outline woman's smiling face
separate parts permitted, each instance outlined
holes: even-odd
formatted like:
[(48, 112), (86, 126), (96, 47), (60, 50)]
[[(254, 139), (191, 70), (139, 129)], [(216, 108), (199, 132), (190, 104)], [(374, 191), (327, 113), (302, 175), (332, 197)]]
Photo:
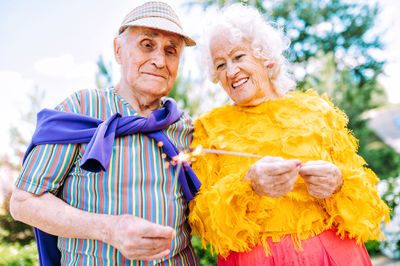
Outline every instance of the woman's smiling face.
[(273, 99), (278, 97), (268, 75), (268, 69), (264, 64), (262, 60), (254, 57), (250, 42), (244, 39), (238, 42), (232, 41), (231, 33), (227, 30), (222, 30), (219, 34), (212, 37), (210, 43), (210, 50), (214, 69), (218, 80), (231, 99), (238, 105), (243, 106), (254, 106), (259, 104), (268, 99)]

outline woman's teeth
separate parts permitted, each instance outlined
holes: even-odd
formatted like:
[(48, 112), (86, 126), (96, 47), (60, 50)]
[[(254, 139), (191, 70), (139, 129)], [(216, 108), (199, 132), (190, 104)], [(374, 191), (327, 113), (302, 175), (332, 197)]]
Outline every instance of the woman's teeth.
[(232, 86), (234, 88), (235, 88), (245, 83), (248, 79), (249, 78), (244, 78), (246, 79), (242, 79), (237, 82), (233, 83)]

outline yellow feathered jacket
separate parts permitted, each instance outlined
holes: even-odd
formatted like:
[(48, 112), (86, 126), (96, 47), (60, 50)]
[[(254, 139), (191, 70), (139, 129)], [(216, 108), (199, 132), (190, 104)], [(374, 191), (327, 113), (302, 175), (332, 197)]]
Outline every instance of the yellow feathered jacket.
[(215, 252), (225, 257), (232, 251), (241, 252), (247, 251), (257, 245), (262, 244), (268, 253), (268, 248), (265, 239), (271, 237), (274, 242), (279, 241), (281, 236), (290, 235), (295, 243), (318, 234), (328, 229), (335, 229), (341, 237), (356, 238), (359, 243), (371, 239), (382, 239), (382, 234), (378, 226), (384, 217), (389, 221), (389, 207), (379, 198), (376, 185), (379, 180), (373, 172), (365, 166), (365, 162), (357, 153), (357, 141), (346, 127), (348, 120), (346, 115), (332, 104), (327, 98), (321, 98), (313, 91), (293, 92), (278, 100), (270, 100), (254, 107), (242, 107), (228, 104), (212, 110), (195, 121), (195, 130), (192, 146), (250, 153), (265, 156), (278, 156), (288, 159), (296, 158), (304, 162), (311, 160), (322, 160), (334, 163), (342, 171), (344, 182), (342, 189), (328, 199), (317, 199), (308, 194), (303, 178), (299, 176), (291, 192), (279, 198), (273, 198), (258, 195), (252, 191), (250, 181), (242, 181), (247, 171), (257, 159), (225, 155), (208, 154), (198, 157), (193, 164), (193, 169), (202, 183), (199, 193), (190, 204), (189, 222), (195, 234), (202, 237), (203, 245), (209, 243)]

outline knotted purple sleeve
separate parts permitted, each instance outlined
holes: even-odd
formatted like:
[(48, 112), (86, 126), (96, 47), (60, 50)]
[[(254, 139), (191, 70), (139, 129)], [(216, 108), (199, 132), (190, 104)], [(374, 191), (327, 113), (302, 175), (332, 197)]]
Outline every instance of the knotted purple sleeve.
[[(158, 142), (164, 143), (163, 149), (170, 159), (179, 154), (179, 151), (167, 136), (163, 133), (162, 129), (166, 128), (177, 121), (184, 112), (177, 108), (175, 101), (168, 99), (165, 103), (164, 107), (154, 111), (146, 118), (138, 116), (129, 116), (123, 117), (118, 113), (113, 115), (104, 121), (84, 115), (45, 109), (39, 112), (37, 126), (31, 142), (24, 157), (24, 161), (34, 146), (41, 144), (60, 143), (58, 144), (77, 143), (89, 143), (84, 153), (81, 164), (82, 169), (93, 172), (106, 171), (108, 168), (113, 148), (115, 137), (139, 133), (143, 133), (154, 139)], [(179, 175), (179, 180), (184, 192), (185, 197), (188, 201), (192, 200), (201, 184), (191, 169), (189, 165), (185, 165)]]

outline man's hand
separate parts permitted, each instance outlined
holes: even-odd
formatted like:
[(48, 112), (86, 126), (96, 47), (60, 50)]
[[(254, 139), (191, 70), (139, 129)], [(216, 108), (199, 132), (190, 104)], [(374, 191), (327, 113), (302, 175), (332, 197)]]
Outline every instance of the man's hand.
[(251, 167), (246, 174), (244, 180), (250, 180), (253, 189), (257, 194), (276, 198), (284, 195), (291, 191), (298, 176), (301, 163), (299, 160), (294, 159), (290, 160), (286, 160), (280, 157), (273, 157), (265, 156), (254, 164)]
[(343, 182), (342, 174), (340, 170), (333, 164), (325, 161), (309, 161), (301, 165), (300, 172), (301, 177), (305, 180), (306, 184), (309, 194), (316, 198), (322, 199), (331, 197), (334, 192), (338, 190), (342, 186)]
[(10, 208), (13, 218), (31, 225), (51, 234), (71, 238), (83, 238), (100, 240), (113, 246), (121, 252), (127, 259), (148, 260), (160, 259), (170, 253), (171, 244), (176, 234), (175, 230), (170, 227), (159, 225), (131, 215), (112, 215), (92, 213), (75, 208), (67, 204), (49, 192), (39, 196), (16, 188), (13, 193), (10, 202)]
[(175, 230), (173, 228), (159, 225), (131, 215), (118, 215), (120, 216), (113, 216), (111, 228), (108, 243), (112, 245), (120, 251), (124, 257), (133, 260), (144, 260), (149, 261), (163, 258), (171, 252), (171, 243), (176, 234)]

